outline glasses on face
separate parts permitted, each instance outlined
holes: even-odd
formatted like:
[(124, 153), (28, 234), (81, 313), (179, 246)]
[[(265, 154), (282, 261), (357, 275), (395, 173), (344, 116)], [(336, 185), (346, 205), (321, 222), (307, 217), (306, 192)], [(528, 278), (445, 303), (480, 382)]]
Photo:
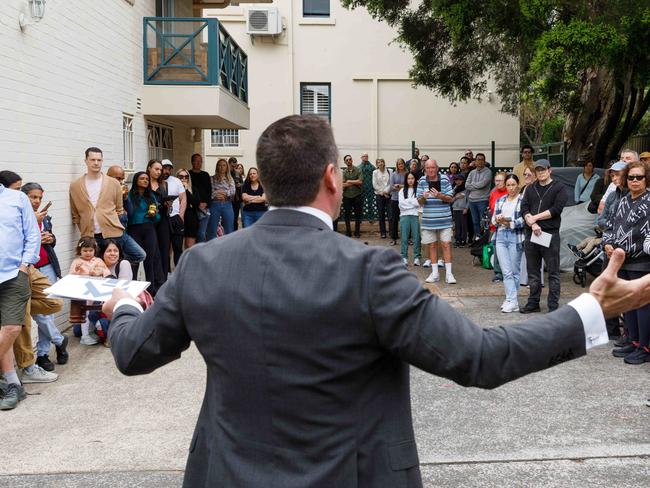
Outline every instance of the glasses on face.
[(524, 154), (530, 154), (533, 152), (529, 150), (525, 150), (521, 152)]
[(187, 180), (189, 179), (189, 175), (180, 175), (177, 177), (181, 180)]
[(640, 181), (638, 182), (645, 180), (646, 176), (644, 175), (628, 175), (627, 178), (628, 181)]

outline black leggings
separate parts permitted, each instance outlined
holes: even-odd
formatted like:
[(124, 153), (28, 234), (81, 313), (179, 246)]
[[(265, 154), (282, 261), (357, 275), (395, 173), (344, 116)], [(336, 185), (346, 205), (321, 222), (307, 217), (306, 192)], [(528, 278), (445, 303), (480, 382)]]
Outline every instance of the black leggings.
[[(161, 273), (160, 267), (161, 267), (158, 245), (158, 241), (154, 224), (150, 223), (144, 223), (142, 224), (134, 224), (128, 226), (128, 234), (143, 248), (146, 253), (146, 257), (143, 263), (146, 280), (152, 283), (150, 291), (154, 295), (161, 283), (157, 282)], [(137, 271), (139, 267), (139, 263), (134, 263), (134, 279), (137, 279)]]
[(398, 239), (398, 230), (400, 217), (399, 202), (398, 200), (391, 200), (390, 202), (389, 213), (388, 217), (389, 219), (389, 223), (390, 237), (393, 241)]

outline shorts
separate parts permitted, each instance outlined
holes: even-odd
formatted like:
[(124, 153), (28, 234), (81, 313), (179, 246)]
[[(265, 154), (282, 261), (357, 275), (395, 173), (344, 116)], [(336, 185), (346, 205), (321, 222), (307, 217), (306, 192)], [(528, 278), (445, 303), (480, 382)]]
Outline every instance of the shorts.
[(29, 278), (26, 273), (19, 271), (17, 276), (0, 284), (0, 326), (13, 325), (19, 325), (24, 326), (25, 322), (27, 307), (31, 294), (31, 288)]
[(443, 229), (437, 229), (433, 230), (427, 229), (421, 229), (421, 238), (422, 244), (428, 244), (433, 243), (438, 241), (445, 242), (451, 242), (452, 238), (452, 228), (447, 228)]

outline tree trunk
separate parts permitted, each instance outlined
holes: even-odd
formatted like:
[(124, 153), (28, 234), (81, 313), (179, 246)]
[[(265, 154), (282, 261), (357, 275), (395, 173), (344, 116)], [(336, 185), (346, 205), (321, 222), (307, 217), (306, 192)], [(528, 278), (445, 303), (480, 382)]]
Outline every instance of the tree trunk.
[(615, 132), (625, 106), (625, 90), (609, 70), (602, 68), (586, 70), (583, 76), (583, 84), (579, 107), (567, 116), (564, 128), (564, 137), (568, 145), (567, 162), (572, 165), (579, 161), (593, 160), (595, 167), (603, 167), (609, 156), (607, 152), (607, 146)]

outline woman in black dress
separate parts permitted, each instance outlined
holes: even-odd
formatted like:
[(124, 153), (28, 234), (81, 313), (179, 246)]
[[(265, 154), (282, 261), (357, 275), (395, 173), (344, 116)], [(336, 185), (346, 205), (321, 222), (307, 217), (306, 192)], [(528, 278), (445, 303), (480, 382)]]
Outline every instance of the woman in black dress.
[(192, 190), (192, 185), (189, 172), (185, 169), (179, 169), (176, 174), (177, 178), (181, 181), (185, 189), (186, 201), (187, 202), (184, 217), (184, 238), (185, 248), (188, 249), (196, 243), (198, 234), (199, 221), (198, 214), (199, 204), (200, 204), (198, 195), (194, 194)]
[(152, 159), (147, 166), (146, 172), (149, 176), (150, 183), (150, 187), (159, 206), (160, 220), (155, 224), (155, 228), (158, 244), (158, 251), (160, 266), (156, 266), (156, 275), (155, 284), (157, 289), (165, 283), (169, 274), (170, 266), (171, 225), (169, 218), (169, 201), (166, 181), (162, 177), (162, 165), (160, 160)]

